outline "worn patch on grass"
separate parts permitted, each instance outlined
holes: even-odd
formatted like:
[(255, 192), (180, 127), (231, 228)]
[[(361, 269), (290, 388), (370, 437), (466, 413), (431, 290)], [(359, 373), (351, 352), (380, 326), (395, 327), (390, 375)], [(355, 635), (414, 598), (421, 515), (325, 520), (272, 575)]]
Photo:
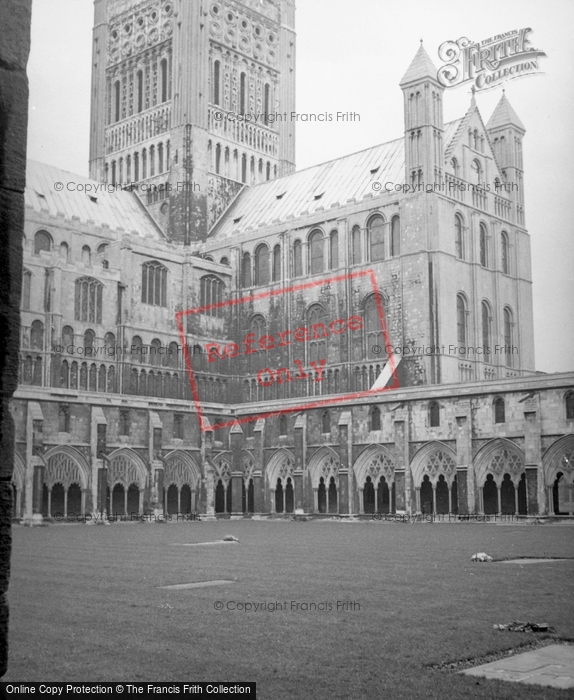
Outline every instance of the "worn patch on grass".
[(186, 583), (170, 585), (162, 586), (158, 588), (169, 590), (178, 590), (207, 587), (222, 585), (231, 584), (235, 582), (232, 580), (214, 580), (208, 581)]
[(574, 561), (574, 559), (564, 558), (553, 558), (550, 557), (546, 558), (519, 558), (515, 559), (499, 560), (494, 563), (511, 564), (527, 564), (546, 563), (559, 562), (570, 561)]
[(463, 674), (478, 677), (565, 689), (574, 687), (574, 646), (569, 646), (555, 644), (533, 650), (495, 661), (462, 671)]
[(216, 545), (223, 544), (227, 545), (232, 544), (238, 544), (238, 541), (222, 540), (218, 540), (210, 542), (188, 543), (171, 543), (175, 546), (201, 546)]

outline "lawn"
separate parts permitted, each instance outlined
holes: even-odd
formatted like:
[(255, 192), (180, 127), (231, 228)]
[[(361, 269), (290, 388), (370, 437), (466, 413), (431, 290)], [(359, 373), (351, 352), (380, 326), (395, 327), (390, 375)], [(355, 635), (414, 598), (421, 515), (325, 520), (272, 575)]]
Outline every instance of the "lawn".
[[(471, 564), (470, 555), (483, 550), (495, 557), (574, 557), (574, 529), (561, 525), (509, 525), (307, 521), (236, 521), (174, 524), (117, 523), (107, 526), (59, 525), (33, 529), (15, 526), (10, 590), (11, 622), (9, 670), (3, 681), (256, 681), (260, 700), (287, 700), (475, 698), (555, 699), (568, 697), (565, 691), (471, 678), (430, 669), (431, 664), (477, 657), (532, 641), (533, 635), (494, 631), (492, 625), (517, 619), (550, 623), (560, 637), (574, 639), (573, 589), (574, 561), (525, 565)], [(229, 579), (230, 584), (183, 590), (164, 590), (161, 585)], [(241, 542), (188, 548), (175, 543), (210, 542), (228, 534), (236, 535)], [(238, 611), (239, 603), (284, 603), (288, 609)], [(355, 603), (336, 611), (337, 600)], [(314, 602), (319, 609), (303, 609)], [(301, 605), (293, 611), (291, 600)]]

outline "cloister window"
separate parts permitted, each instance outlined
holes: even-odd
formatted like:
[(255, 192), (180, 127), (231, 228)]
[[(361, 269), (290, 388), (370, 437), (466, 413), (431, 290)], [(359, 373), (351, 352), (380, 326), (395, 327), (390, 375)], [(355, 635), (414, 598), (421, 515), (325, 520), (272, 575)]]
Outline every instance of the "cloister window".
[(331, 423), (330, 414), (327, 410), (323, 412), (321, 418), (322, 434), (329, 434), (331, 431)]
[(430, 427), (440, 427), (440, 404), (436, 401), (432, 401), (429, 405), (429, 421)]
[[(328, 336), (327, 328), (328, 324), (324, 307), (319, 304), (315, 304), (308, 310), (308, 327), (310, 330), (310, 336), (308, 342), (308, 363), (313, 362), (319, 362), (327, 359), (326, 339)], [(316, 325), (316, 329), (311, 327)]]
[(44, 350), (44, 325), (40, 320), (36, 320), (31, 324), (30, 339), (30, 345), (31, 349), (36, 350)]
[(466, 345), (467, 339), (467, 315), (466, 300), (462, 294), (458, 294), (457, 297), (457, 340), (460, 345)]
[(369, 222), (368, 227), (368, 231), (370, 254), (370, 259), (372, 262), (384, 260), (385, 259), (384, 240), (384, 219), (380, 216), (376, 214)]
[(274, 282), (281, 280), (281, 245), (276, 245), (273, 250), (273, 261), (272, 278)]
[(150, 261), (142, 264), (142, 303), (158, 306), (167, 307), (167, 269), (160, 263), (156, 261)]
[(254, 270), (254, 282), (255, 286), (264, 286), (269, 284), (270, 271), (269, 266), (269, 247), (265, 244), (261, 244), (255, 249), (254, 263), (255, 261)]
[[(364, 313), (364, 321), (366, 350), (365, 355), (368, 359), (384, 359), (386, 355), (384, 337), (382, 329), (382, 323), (379, 314), (375, 296), (371, 295), (365, 302)], [(379, 297), (382, 305), (383, 302), (382, 297)]]
[(491, 349), (490, 350), (491, 342), (491, 310), (487, 301), (483, 301), (481, 307), (482, 334), (483, 348), (483, 352), (485, 360), (489, 360)]
[(339, 268), (339, 253), (338, 232), (334, 229), (330, 234), (330, 255), (329, 266), (331, 270), (335, 270)]
[(98, 324), (102, 322), (102, 303), (103, 285), (98, 281), (92, 278), (86, 277), (77, 280), (75, 287), (75, 319), (79, 321)]
[(565, 396), (565, 402), (566, 418), (569, 420), (574, 419), (574, 391), (568, 391)]
[(240, 84), (239, 107), (239, 111), (241, 115), (245, 114), (246, 106), (247, 75), (243, 72), (240, 75)]
[(297, 239), (294, 243), (293, 248), (293, 277), (300, 277), (303, 275), (302, 256), (302, 245), (301, 240)]
[(361, 242), (361, 228), (357, 225), (352, 228), (352, 263), (357, 264), (361, 263), (362, 259)]
[(381, 413), (379, 408), (375, 406), (370, 409), (370, 421), (369, 419), (370, 427), (370, 431), (381, 431)]
[(509, 307), (505, 307), (503, 311), (504, 335), (504, 340), (506, 355), (506, 364), (508, 367), (512, 367), (514, 363), (513, 362), (514, 355), (513, 351), (514, 333), (514, 327), (513, 312)]
[(456, 257), (460, 259), (464, 260), (464, 230), (462, 217), (458, 213), (455, 216), (455, 243)]
[(252, 286), (251, 263), (251, 255), (247, 252), (243, 254), (242, 263), (242, 285), (245, 289)]
[(225, 285), (222, 280), (214, 276), (203, 276), (200, 281), (200, 306), (206, 308), (201, 312), (207, 316), (222, 317), (223, 313), (223, 307), (214, 307), (214, 305), (222, 303), (225, 290)]
[(220, 82), (221, 64), (219, 60), (214, 61), (214, 68), (213, 91), (213, 103), (216, 105), (220, 105)]
[(390, 242), (391, 246), (390, 253), (391, 257), (395, 257), (400, 255), (400, 217), (397, 215), (392, 218), (391, 225), (391, 238)]
[(510, 274), (510, 268), (509, 245), (509, 241), (507, 233), (504, 230), (501, 234), (501, 262), (502, 270), (504, 274)]
[(22, 310), (30, 310), (31, 286), (31, 281), (32, 275), (30, 271), (25, 268), (23, 274), (21, 305)]
[(323, 233), (319, 230), (314, 230), (309, 237), (309, 270), (311, 275), (322, 273), (324, 269), (324, 248)]
[(39, 231), (35, 234), (34, 243), (34, 251), (35, 255), (39, 255), (41, 251), (50, 252), (52, 245), (52, 239), (49, 233), (45, 231)]
[(494, 401), (493, 408), (494, 406), (494, 422), (498, 424), (505, 423), (505, 403), (503, 397), (497, 397)]
[(267, 334), (267, 327), (265, 318), (261, 315), (256, 315), (251, 320), (249, 330), (254, 336), (252, 349), (256, 351), (247, 356), (250, 358), (250, 368), (252, 372), (255, 372), (266, 367), (267, 365), (267, 351), (259, 348), (259, 341), (263, 336)]
[(486, 226), (482, 223), (480, 223), (479, 230), (480, 259), (480, 263), (482, 267), (488, 267), (488, 242)]
[(162, 102), (166, 102), (168, 98), (168, 66), (167, 59), (163, 58), (161, 62), (161, 92)]

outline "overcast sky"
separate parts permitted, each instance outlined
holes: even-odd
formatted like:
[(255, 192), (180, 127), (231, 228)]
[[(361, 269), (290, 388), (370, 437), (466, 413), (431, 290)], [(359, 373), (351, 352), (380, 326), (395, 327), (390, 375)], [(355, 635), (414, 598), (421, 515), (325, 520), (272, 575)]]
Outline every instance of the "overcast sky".
[[(486, 0), (473, 4), (456, 0), (433, 2), (418, 0), (402, 3), (371, 0), (300, 0), (297, 9), (297, 112), (309, 113), (348, 111), (358, 112), (362, 120), (351, 123), (300, 123), (297, 132), (297, 167), (306, 167), (401, 136), (403, 132), (403, 100), (398, 84), (423, 39), (425, 48), (437, 66), (439, 44), (465, 36), (477, 42), (508, 31), (531, 27), (531, 44), (548, 55), (539, 62), (545, 74), (505, 83), (506, 95), (527, 129), (524, 146), (526, 224), (531, 235), (534, 290), (534, 314), (537, 370), (548, 372), (574, 370), (574, 228), (572, 224), (572, 167), (574, 146), (573, 113), (574, 55), (572, 39), (574, 4), (569, 0), (534, 1)], [(32, 47), (28, 69), (30, 84), (29, 157), (87, 176), (93, 3), (89, 0), (33, 0)], [(464, 115), (471, 101), (469, 86), (445, 90), (444, 109), (445, 122)], [(477, 95), (477, 104), (486, 123), (502, 93), (500, 87)]]

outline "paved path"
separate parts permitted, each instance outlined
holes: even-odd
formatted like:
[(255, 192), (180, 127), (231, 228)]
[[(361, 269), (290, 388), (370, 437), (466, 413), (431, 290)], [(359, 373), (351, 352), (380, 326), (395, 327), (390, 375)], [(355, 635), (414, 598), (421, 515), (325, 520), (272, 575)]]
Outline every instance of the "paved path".
[(562, 645), (551, 645), (466, 670), (461, 672), (469, 675), (536, 685), (540, 685), (564, 689), (574, 688), (574, 646)]

